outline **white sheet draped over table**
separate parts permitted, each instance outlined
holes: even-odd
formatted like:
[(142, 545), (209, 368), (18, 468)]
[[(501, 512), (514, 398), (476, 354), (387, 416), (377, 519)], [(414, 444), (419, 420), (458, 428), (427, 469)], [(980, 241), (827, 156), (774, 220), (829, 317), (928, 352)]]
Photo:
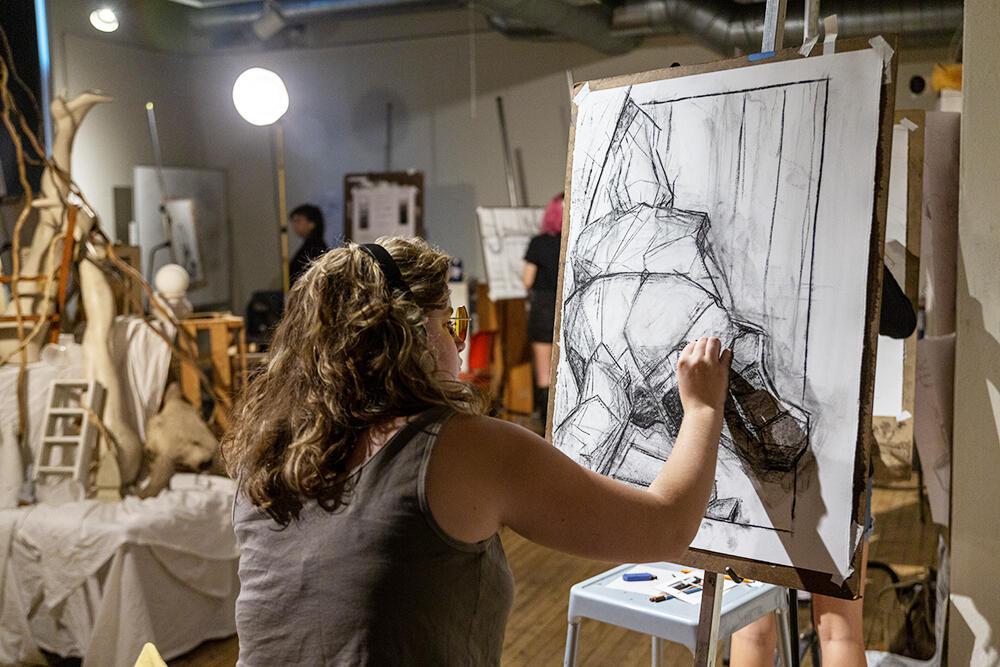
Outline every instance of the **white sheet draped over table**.
[(235, 483), (227, 478), (181, 474), (174, 476), (170, 489), (151, 499), (128, 497), (117, 503), (102, 503), (91, 500), (54, 506), (41, 505), (0, 512), (0, 664), (43, 664), (38, 647), (64, 656), (83, 656), (84, 666), (132, 665), (145, 642), (153, 642), (168, 660), (209, 639), (235, 634), (234, 602), (238, 591), (237, 566), (238, 553), (230, 519)]
[[(165, 389), (171, 354), (170, 346), (139, 318), (128, 316), (118, 316), (111, 330), (111, 352), (121, 386), (126, 389), (126, 419), (141, 439), (145, 440), (145, 424), (158, 412)], [(27, 365), (28, 441), (33, 452), (37, 451), (41, 439), (45, 406), (48, 400), (52, 381), (56, 379), (79, 379), (84, 377), (84, 367), (72, 364), (59, 365), (39, 361)], [(16, 427), (18, 417), (17, 388), (18, 365), (14, 363), (0, 367), (0, 425)], [(171, 341), (175, 335), (174, 326), (157, 321), (153, 325), (159, 327)]]

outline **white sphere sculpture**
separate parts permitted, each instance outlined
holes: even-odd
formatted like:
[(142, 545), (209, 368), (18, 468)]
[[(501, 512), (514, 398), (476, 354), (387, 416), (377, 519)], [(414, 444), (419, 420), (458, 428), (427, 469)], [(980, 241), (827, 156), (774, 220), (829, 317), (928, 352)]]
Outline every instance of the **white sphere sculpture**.
[(154, 284), (158, 293), (167, 299), (177, 299), (185, 296), (190, 283), (190, 278), (188, 272), (181, 266), (177, 264), (166, 264), (157, 271), (154, 280)]
[(274, 72), (263, 68), (255, 67), (245, 70), (235, 81), (232, 94), (234, 104), (238, 112), (245, 120), (254, 125), (261, 126), (271, 125), (281, 118), (289, 107), (289, 98), (287, 90), (281, 78)]

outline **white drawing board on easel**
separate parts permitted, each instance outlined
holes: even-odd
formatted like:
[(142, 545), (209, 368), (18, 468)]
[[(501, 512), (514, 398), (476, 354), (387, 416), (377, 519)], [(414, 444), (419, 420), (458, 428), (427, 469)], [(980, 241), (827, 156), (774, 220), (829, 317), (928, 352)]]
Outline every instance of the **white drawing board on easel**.
[(867, 457), (867, 440), (860, 425), (870, 417), (871, 372), (862, 370), (874, 340), (871, 304), (881, 276), (881, 254), (872, 254), (871, 235), (881, 234), (876, 209), (877, 158), (881, 159), (883, 62), (876, 51), (853, 44), (834, 55), (802, 58), (789, 54), (748, 67), (745, 59), (582, 84), (578, 89), (567, 179), (569, 209), (563, 248), (552, 437), (554, 444), (581, 464), (628, 483), (647, 487), (669, 454), (682, 417), (674, 369), (678, 352), (690, 338), (718, 334), (736, 355), (713, 499), (689, 555), (689, 563), (719, 572), (732, 562), (742, 576), (848, 597), (857, 583), (854, 567), (860, 536), (856, 466)]
[(139, 244), (142, 249), (143, 274), (154, 277), (158, 268), (172, 261), (170, 253), (165, 250), (156, 253), (154, 266), (148, 266), (151, 252), (167, 240), (159, 205), (164, 198), (172, 220), (173, 252), (177, 262), (185, 266), (189, 273), (194, 272), (188, 297), (195, 306), (229, 305), (231, 295), (230, 242), (226, 197), (226, 176), (224, 171), (210, 169), (164, 168), (162, 172), (166, 193), (162, 194), (156, 167), (139, 165), (133, 169), (133, 211), (139, 230)]
[(490, 301), (527, 298), (527, 291), (522, 281), (525, 254), (532, 237), (539, 235), (544, 209), (532, 207), (480, 207), (476, 210), (480, 240), (488, 282)]

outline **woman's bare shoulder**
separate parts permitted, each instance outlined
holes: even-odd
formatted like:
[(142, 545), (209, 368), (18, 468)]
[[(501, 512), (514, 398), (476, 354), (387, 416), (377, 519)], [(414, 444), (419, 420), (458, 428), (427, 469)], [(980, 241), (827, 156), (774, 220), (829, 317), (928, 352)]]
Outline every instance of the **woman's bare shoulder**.
[(441, 437), (449, 439), (457, 438), (472, 444), (502, 444), (512, 442), (528, 442), (533, 441), (546, 442), (542, 438), (529, 429), (515, 423), (492, 417), (480, 415), (455, 414), (446, 424), (442, 431)]

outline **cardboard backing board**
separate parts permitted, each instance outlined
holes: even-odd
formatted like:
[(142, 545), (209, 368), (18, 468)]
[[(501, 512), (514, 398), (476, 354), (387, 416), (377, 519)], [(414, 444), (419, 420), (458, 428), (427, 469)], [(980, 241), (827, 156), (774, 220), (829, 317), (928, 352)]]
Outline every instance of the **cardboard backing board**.
[[(865, 345), (862, 351), (857, 442), (853, 488), (852, 518), (856, 524), (864, 525), (866, 509), (866, 490), (872, 441), (871, 420), (882, 281), (883, 250), (888, 196), (888, 178), (894, 110), (893, 86), (883, 81), (880, 97), (878, 141), (876, 151), (874, 206), (868, 256), (868, 291), (866, 301)], [(724, 572), (728, 566), (739, 576), (840, 598), (856, 598), (860, 592), (863, 543), (859, 543), (852, 560), (853, 572), (849, 578), (838, 584), (833, 581), (829, 573), (788, 566), (783, 566), (690, 548), (680, 563), (716, 572)], [(664, 69), (579, 83), (574, 87), (574, 95), (586, 85), (592, 91), (765, 64), (802, 58), (797, 49), (786, 49), (770, 58), (752, 63), (745, 57), (697, 65)], [(578, 108), (574, 103), (569, 136), (569, 145), (565, 185), (566, 203), (564, 214), (553, 350), (551, 387), (556, 387), (560, 347), (563, 287), (570, 225), (573, 156)], [(871, 48), (866, 37), (837, 41), (837, 52), (853, 51)], [(550, 393), (549, 421), (546, 425), (546, 435), (552, 441), (556, 391)], [(895, 58), (889, 64), (891, 80), (895, 78)], [(895, 50), (897, 40), (890, 36), (887, 40)], [(821, 55), (817, 49), (812, 57)]]
[(344, 178), (344, 239), (358, 243), (372, 242), (380, 236), (423, 237), (424, 191), (424, 176), (422, 172), (409, 171), (405, 172), (375, 172), (346, 174)]
[[(872, 416), (873, 432), (879, 448), (878, 456), (873, 457), (876, 477), (908, 478), (912, 468), (916, 382), (916, 363), (917, 335), (915, 331), (903, 344), (902, 408), (912, 417), (901, 420), (891, 416)], [(916, 312), (918, 307), (921, 241), (921, 223), (923, 198), (925, 114), (923, 110), (908, 110), (895, 112), (895, 124), (907, 121), (917, 127), (908, 131), (905, 265), (902, 272), (903, 280), (897, 279)]]

